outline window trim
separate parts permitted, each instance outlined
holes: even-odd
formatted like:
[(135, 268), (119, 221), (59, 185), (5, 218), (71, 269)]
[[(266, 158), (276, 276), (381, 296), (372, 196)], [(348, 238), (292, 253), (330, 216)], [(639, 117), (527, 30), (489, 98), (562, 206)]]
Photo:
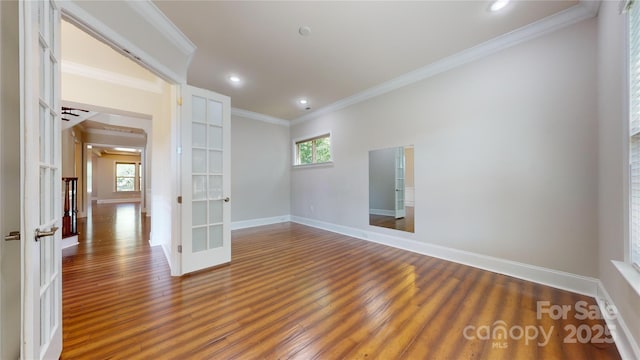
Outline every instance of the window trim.
[[(637, 135), (638, 131), (633, 132), (634, 128), (637, 130), (638, 123), (640, 123), (640, 116), (633, 113), (632, 108), (634, 105), (633, 95), (638, 95), (639, 91), (635, 94), (633, 92), (634, 80), (640, 73), (633, 71), (633, 61), (640, 61), (640, 45), (637, 43), (632, 45), (630, 33), (634, 24), (632, 20), (631, 13), (635, 10), (637, 17), (635, 20), (635, 27), (640, 27), (640, 4), (637, 0), (629, 3), (625, 9), (627, 12), (625, 19), (626, 53), (624, 58), (626, 74), (625, 99), (626, 104), (625, 111), (626, 124), (625, 131), (625, 178), (626, 186), (624, 195), (627, 202), (625, 218), (626, 224), (625, 228), (626, 232), (625, 237), (624, 267), (620, 264), (616, 264), (616, 266), (628, 281), (629, 272), (624, 273), (623, 268), (628, 268), (636, 274), (640, 276), (640, 259), (634, 259), (634, 246), (640, 246), (640, 238), (634, 238), (633, 215), (634, 204), (633, 200), (632, 177), (633, 175), (631, 170), (633, 153), (634, 139), (634, 135)], [(638, 277), (635, 277), (636, 284), (631, 284), (640, 295), (640, 288), (637, 282)], [(640, 206), (640, 204), (635, 204), (635, 206)]]
[[(321, 132), (315, 135), (302, 137), (293, 139), (292, 144), (292, 158), (293, 162), (292, 166), (296, 168), (305, 167), (318, 167), (332, 165), (334, 161), (334, 155), (333, 148), (332, 135), (331, 131), (324, 131), (326, 132)], [(313, 159), (312, 163), (304, 164), (300, 164), (299, 153), (299, 144), (323, 138), (329, 138), (329, 150), (330, 160), (323, 162), (316, 162), (315, 160), (316, 154), (313, 150)]]
[[(138, 184), (140, 177), (138, 173), (138, 168), (140, 163), (136, 161), (117, 161), (117, 159), (114, 163), (114, 192), (119, 193), (129, 193), (140, 192), (140, 189), (138, 188)], [(118, 183), (117, 185), (118, 178), (134, 178), (134, 190), (118, 190)], [(126, 176), (118, 176), (117, 168), (119, 164), (126, 165), (134, 165), (134, 177)]]

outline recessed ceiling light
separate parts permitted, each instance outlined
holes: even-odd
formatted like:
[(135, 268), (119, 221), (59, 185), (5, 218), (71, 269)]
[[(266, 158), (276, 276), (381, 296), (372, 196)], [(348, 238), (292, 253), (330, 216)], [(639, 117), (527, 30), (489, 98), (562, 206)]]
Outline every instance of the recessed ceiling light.
[(495, 0), (490, 7), (490, 9), (492, 12), (496, 12), (504, 8), (510, 1), (511, 0)]
[(308, 103), (307, 99), (300, 99), (299, 102), (300, 104), (304, 105)]
[(241, 79), (236, 75), (230, 75), (228, 79), (229, 79), (230, 82), (236, 84), (240, 83)]
[(311, 29), (309, 26), (303, 25), (305, 26), (301, 26), (298, 31), (299, 34), (304, 37), (309, 36), (311, 33)]

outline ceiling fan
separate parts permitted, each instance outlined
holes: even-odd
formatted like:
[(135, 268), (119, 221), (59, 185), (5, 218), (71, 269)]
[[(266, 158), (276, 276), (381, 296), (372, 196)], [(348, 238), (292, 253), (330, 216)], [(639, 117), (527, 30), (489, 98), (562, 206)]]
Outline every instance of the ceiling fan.
[(68, 107), (63, 106), (62, 109), (61, 116), (62, 114), (62, 120), (66, 121), (70, 121), (70, 119), (66, 118), (65, 119), (65, 115), (69, 115), (77, 117), (80, 115), (74, 113), (75, 111), (88, 112), (88, 110), (74, 108)]

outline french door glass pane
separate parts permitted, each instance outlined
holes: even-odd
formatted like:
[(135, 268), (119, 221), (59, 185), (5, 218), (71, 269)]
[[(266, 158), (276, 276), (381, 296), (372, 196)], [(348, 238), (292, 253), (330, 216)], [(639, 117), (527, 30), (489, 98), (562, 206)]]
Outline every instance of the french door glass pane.
[(193, 190), (192, 199), (195, 200), (202, 200), (206, 199), (207, 194), (206, 181), (207, 177), (202, 175), (194, 175), (192, 184)]
[(222, 198), (222, 176), (209, 176), (209, 199), (217, 200)]
[(57, 281), (59, 281), (58, 276), (50, 283), (50, 292), (51, 294), (50, 298), (51, 302), (50, 303), (51, 308), (50, 309), (50, 329), (49, 334), (53, 334), (55, 328), (58, 324), (57, 313), (58, 312), (54, 310), (57, 309), (58, 290)]
[(222, 126), (222, 103), (212, 100), (208, 100), (207, 119), (209, 124), (213, 125)]
[(55, 160), (58, 154), (58, 146), (59, 136), (51, 136), (51, 134), (55, 134), (56, 125), (58, 120), (54, 112), (50, 112), (49, 117), (50, 125), (48, 129), (51, 132), (47, 136), (48, 139), (50, 139), (49, 164), (55, 164)]
[(207, 224), (207, 201), (192, 201), (192, 226), (199, 226)]
[(39, 198), (40, 216), (39, 224), (43, 224), (47, 221), (46, 214), (46, 200), (47, 200), (45, 196), (48, 177), (47, 169), (42, 167), (40, 169), (40, 176), (39, 180), (40, 184), (40, 194)]
[(48, 305), (47, 296), (47, 292), (41, 296), (40, 301), (40, 343), (41, 346), (45, 345), (47, 340), (47, 333), (48, 329), (47, 324), (48, 317), (44, 316), (47, 312), (47, 303)]
[(210, 151), (209, 154), (209, 172), (212, 173), (217, 174), (221, 174), (222, 172), (223, 159), (222, 152), (218, 151)]
[[(40, 48), (39, 57), (39, 63), (40, 61), (39, 68), (39, 78), (41, 82), (44, 82), (46, 77), (45, 76), (45, 64), (47, 63), (46, 58), (46, 51), (45, 47), (41, 44)], [(46, 99), (46, 86), (40, 86), (40, 98), (42, 99)]]
[(57, 182), (57, 178), (58, 174), (56, 169), (49, 169), (50, 177), (50, 181), (49, 200), (50, 210), (48, 215), (47, 222), (52, 221), (50, 220), (55, 220), (55, 215), (57, 212), (55, 206), (56, 205), (55, 198), (57, 194), (57, 189), (61, 189), (56, 186)]
[(207, 249), (207, 227), (192, 228), (192, 251), (197, 252), (202, 251)]
[(221, 225), (214, 225), (209, 227), (209, 247), (210, 249), (222, 247), (223, 245), (223, 226)]
[(207, 172), (206, 155), (207, 151), (205, 150), (197, 149), (193, 149), (192, 154), (192, 172), (195, 173), (205, 173)]
[(40, 105), (39, 118), (39, 125), (40, 123), (39, 132), (39, 152), (40, 162), (44, 162), (46, 158), (46, 146), (43, 140), (46, 132), (46, 115), (47, 111), (44, 106)]
[(57, 67), (56, 61), (57, 60), (52, 57), (50, 57), (49, 62), (49, 68), (50, 66), (49, 73), (49, 102), (50, 106), (53, 106), (55, 102), (55, 97), (57, 94), (55, 90), (56, 78), (56, 65)]
[(222, 223), (223, 219), (223, 204), (222, 200), (215, 200), (209, 202), (210, 211), (209, 212), (209, 223), (211, 224)]
[[(40, 252), (40, 263), (44, 265), (47, 257), (47, 254), (46, 243), (44, 242), (40, 242), (39, 246)], [(42, 287), (46, 284), (47, 276), (47, 267), (45, 266), (40, 266), (40, 286)]]
[(197, 122), (204, 123), (206, 122), (206, 101), (203, 97), (193, 96), (192, 99), (192, 118), (193, 122)]
[(207, 126), (206, 125), (198, 124), (193, 124), (192, 127), (192, 147), (197, 148), (204, 148), (207, 146), (206, 131)]
[(223, 145), (222, 138), (222, 128), (214, 126), (209, 126), (208, 143), (208, 148), (211, 149), (216, 149), (221, 150)]

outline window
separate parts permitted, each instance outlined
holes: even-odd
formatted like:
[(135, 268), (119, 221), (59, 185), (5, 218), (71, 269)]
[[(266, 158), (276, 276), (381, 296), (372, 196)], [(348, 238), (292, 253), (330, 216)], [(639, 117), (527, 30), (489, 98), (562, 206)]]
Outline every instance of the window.
[(116, 191), (119, 192), (136, 191), (136, 163), (130, 163), (116, 162)]
[(323, 135), (298, 141), (295, 142), (295, 165), (302, 165), (328, 163), (332, 161), (331, 152), (331, 145), (330, 134), (325, 134)]
[(629, 80), (630, 107), (629, 142), (630, 146), (629, 150), (630, 218), (630, 261), (640, 272), (640, 36), (637, 35), (640, 30), (640, 4), (634, 0), (629, 10), (629, 70), (630, 82)]

